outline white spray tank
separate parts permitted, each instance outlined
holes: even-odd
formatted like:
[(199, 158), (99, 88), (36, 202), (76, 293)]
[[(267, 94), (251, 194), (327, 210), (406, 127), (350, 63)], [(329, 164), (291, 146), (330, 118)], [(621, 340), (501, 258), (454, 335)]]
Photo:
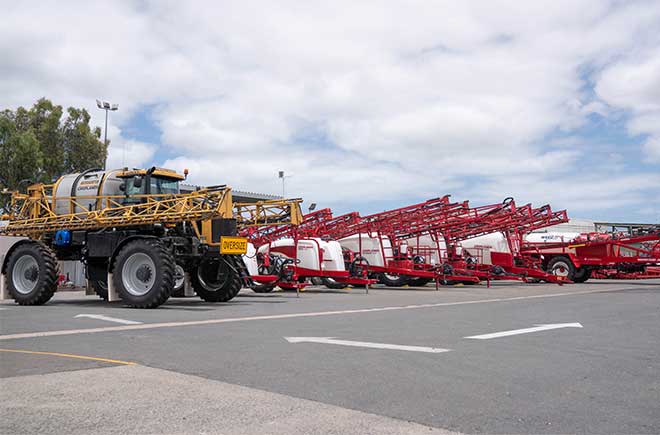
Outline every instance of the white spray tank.
[(365, 258), (369, 265), (384, 267), (386, 262), (383, 253), (385, 254), (385, 257), (392, 257), (392, 246), (389, 238), (375, 236), (365, 233), (345, 237), (339, 240), (341, 247), (349, 250), (360, 255)]
[[(125, 194), (121, 191), (120, 187), (125, 181), (116, 175), (122, 170), (115, 170), (105, 171), (97, 169), (93, 169), (80, 173), (68, 174), (63, 176), (57, 180), (54, 186), (53, 193), (54, 209), (56, 214), (60, 215), (95, 210), (100, 208), (105, 205), (95, 199), (84, 197), (99, 196), (119, 196)], [(75, 204), (67, 198), (75, 198)]]
[[(319, 271), (324, 270), (341, 271), (345, 271), (342, 250), (340, 244), (335, 241), (324, 241), (319, 238), (308, 238), (298, 240), (297, 251), (298, 267)], [(259, 247), (258, 252), (265, 254), (269, 253), (275, 255), (291, 258), (295, 257), (294, 239), (289, 238), (284, 238)]]
[(244, 263), (250, 275), (254, 276), (259, 274), (258, 270), (257, 251), (255, 247), (252, 243), (247, 243), (247, 249), (246, 254), (243, 254), (242, 257)]

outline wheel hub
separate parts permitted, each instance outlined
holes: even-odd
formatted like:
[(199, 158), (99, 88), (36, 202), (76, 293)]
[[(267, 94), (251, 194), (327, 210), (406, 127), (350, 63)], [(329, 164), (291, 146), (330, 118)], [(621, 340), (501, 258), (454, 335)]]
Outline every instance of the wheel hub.
[(26, 269), (24, 275), (25, 279), (32, 282), (36, 281), (38, 277), (38, 268), (34, 267), (29, 267), (31, 268)]
[(568, 268), (565, 264), (558, 263), (553, 269), (553, 274), (557, 276), (561, 276), (564, 277), (568, 276), (569, 272), (568, 273)]
[(151, 269), (146, 265), (142, 265), (137, 269), (136, 274), (136, 276), (141, 282), (145, 283), (149, 281), (151, 277), (152, 273)]

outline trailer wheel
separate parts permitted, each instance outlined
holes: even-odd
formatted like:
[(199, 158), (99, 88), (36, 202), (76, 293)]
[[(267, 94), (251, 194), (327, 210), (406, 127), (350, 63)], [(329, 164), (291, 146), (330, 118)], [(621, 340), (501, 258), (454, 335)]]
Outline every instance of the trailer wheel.
[(433, 280), (430, 278), (423, 278), (419, 277), (417, 278), (411, 278), (408, 283), (408, 285), (418, 287), (423, 287), (427, 284)]
[(251, 287), (251, 288), (254, 292), (259, 293), (269, 293), (273, 291), (276, 285), (272, 284), (257, 284)]
[(574, 280), (576, 269), (572, 262), (569, 258), (562, 256), (557, 256), (549, 261), (547, 268), (548, 273), (558, 276), (564, 277), (572, 281)]
[(296, 288), (297, 288), (295, 283), (280, 283), (279, 286), (283, 291), (287, 291), (296, 290)]
[(330, 289), (343, 289), (347, 287), (348, 286), (344, 283), (339, 282), (334, 279), (330, 277), (321, 277), (322, 281), (325, 286)]
[(379, 281), (389, 287), (401, 287), (408, 284), (410, 278), (405, 275), (396, 275), (392, 274), (382, 273), (379, 277)]
[(10, 255), (7, 267), (8, 290), (18, 305), (42, 305), (52, 298), (57, 289), (57, 260), (53, 252), (45, 245), (39, 242), (30, 242), (19, 245)]
[(581, 267), (576, 270), (573, 280), (576, 283), (583, 283), (587, 281), (591, 276), (591, 270), (583, 267)]
[(221, 259), (214, 260), (204, 259), (197, 267), (194, 273), (191, 274), (193, 288), (199, 297), (208, 302), (225, 302), (234, 298), (240, 291), (242, 287), (242, 282), (240, 277), (236, 271), (225, 261)]
[(155, 308), (164, 303), (170, 296), (174, 283), (174, 273), (175, 263), (173, 257), (158, 240), (140, 239), (128, 243), (122, 248), (116, 258), (113, 277), (113, 283), (124, 303), (135, 308)]

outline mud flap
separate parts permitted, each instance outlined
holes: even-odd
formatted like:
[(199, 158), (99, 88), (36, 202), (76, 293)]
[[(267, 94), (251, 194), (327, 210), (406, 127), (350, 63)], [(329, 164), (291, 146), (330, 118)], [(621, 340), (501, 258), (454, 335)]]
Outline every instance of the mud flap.
[(121, 298), (118, 293), (114, 286), (113, 279), (113, 275), (112, 273), (108, 273), (107, 277), (108, 297), (108, 302), (122, 301), (121, 300)]

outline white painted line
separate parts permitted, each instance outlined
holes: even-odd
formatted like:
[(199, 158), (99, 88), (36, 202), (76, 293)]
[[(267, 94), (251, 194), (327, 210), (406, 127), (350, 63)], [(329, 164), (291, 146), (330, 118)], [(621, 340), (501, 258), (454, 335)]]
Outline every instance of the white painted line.
[(284, 337), (289, 343), (317, 343), (366, 348), (395, 350), (430, 353), (440, 353), (449, 352), (450, 349), (437, 348), (417, 346), (401, 345), (355, 341), (343, 340), (339, 340), (332, 337)]
[(82, 329), (58, 330), (0, 335), (0, 340), (8, 340), (28, 338), (97, 333), (104, 332), (112, 332), (132, 330), (139, 330), (188, 326), (196, 326), (227, 323), (250, 321), (272, 320), (298, 318), (364, 313), (414, 309), (465, 305), (526, 300), (598, 293), (605, 293), (613, 291), (621, 291), (621, 289), (605, 290), (601, 289), (577, 292), (570, 292), (505, 298), (501, 298), (454, 302), (400, 306), (334, 311), (299, 313), (232, 318), (214, 319), (194, 321), (172, 322), (155, 323)]
[(117, 323), (128, 325), (135, 325), (142, 324), (142, 322), (135, 321), (116, 318), (102, 315), (92, 314), (79, 314), (73, 317), (76, 318), (88, 318), (100, 320)]
[(557, 329), (568, 328), (584, 328), (580, 323), (562, 323), (560, 324), (555, 324), (535, 325), (535, 327), (513, 330), (499, 332), (480, 335), (465, 337), (463, 338), (470, 339), (481, 339), (479, 340), (491, 339), (510, 336), (537, 332)]

